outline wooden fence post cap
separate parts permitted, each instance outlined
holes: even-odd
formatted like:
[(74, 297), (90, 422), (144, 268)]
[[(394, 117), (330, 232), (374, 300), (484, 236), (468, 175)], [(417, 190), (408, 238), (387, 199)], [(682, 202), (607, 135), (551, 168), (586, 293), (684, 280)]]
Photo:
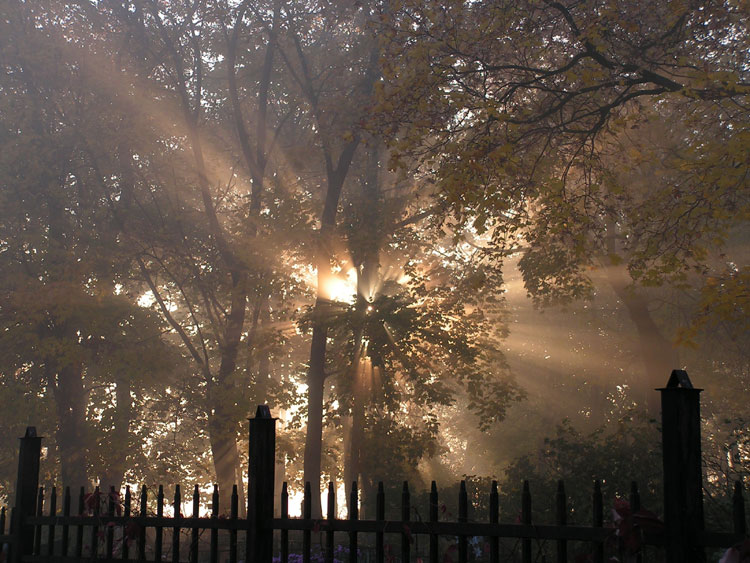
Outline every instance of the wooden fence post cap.
[(665, 387), (656, 389), (659, 391), (663, 391), (677, 389), (693, 390), (694, 391), (701, 392), (703, 389), (694, 388), (686, 371), (684, 370), (673, 370)]
[(270, 408), (268, 405), (257, 405), (256, 413), (254, 418), (251, 417), (249, 420), (258, 419), (274, 419), (271, 415)]
[(37, 435), (36, 427), (34, 426), (28, 426), (26, 428), (24, 436), (19, 439), (32, 438), (39, 438), (41, 439), (42, 437)]

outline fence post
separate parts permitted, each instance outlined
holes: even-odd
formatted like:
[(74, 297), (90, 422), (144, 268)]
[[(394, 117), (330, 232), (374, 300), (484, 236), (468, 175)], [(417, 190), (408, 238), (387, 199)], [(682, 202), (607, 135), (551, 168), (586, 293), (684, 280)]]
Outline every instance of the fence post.
[(273, 536), (272, 521), (274, 513), (275, 429), (276, 419), (271, 417), (268, 405), (258, 405), (255, 418), (249, 418), (249, 464), (248, 487), (248, 544), (249, 563), (271, 563), (272, 559)]
[(674, 369), (665, 388), (659, 389), (661, 394), (664, 485), (664, 507), (666, 530), (666, 547), (667, 563), (702, 563), (706, 562), (704, 549), (693, 542), (697, 534), (704, 529), (700, 419), (700, 389), (694, 389), (686, 371)]
[(35, 526), (25, 524), (25, 518), (36, 514), (36, 500), (38, 488), (41, 448), (41, 442), (42, 438), (37, 436), (35, 427), (26, 427), (25, 437), (20, 438), (15, 508), (13, 514), (15, 520), (13, 524), (14, 536), (12, 555), (12, 562), (19, 563), (25, 556), (33, 555)]

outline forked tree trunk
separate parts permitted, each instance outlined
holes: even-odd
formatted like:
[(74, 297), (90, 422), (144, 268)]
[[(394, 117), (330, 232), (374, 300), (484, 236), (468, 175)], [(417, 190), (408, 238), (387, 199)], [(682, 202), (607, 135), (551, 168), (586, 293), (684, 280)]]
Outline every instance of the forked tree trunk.
[[(191, 104), (191, 94), (185, 79), (184, 62), (178, 48), (164, 26), (156, 5), (150, 7), (152, 15), (159, 25), (162, 39), (169, 54), (172, 58), (176, 74), (175, 86), (179, 98), (188, 140), (191, 147), (204, 216), (215, 245), (231, 281), (231, 300), (222, 329), (220, 366), (214, 379), (208, 372), (210, 385), (207, 407), (209, 415), (209, 436), (220, 497), (220, 511), (229, 513), (231, 493), (235, 478), (235, 469), (239, 459), (236, 441), (237, 421), (229, 402), (231, 395), (227, 386), (235, 369), (240, 340), (243, 332), (247, 300), (248, 270), (242, 259), (238, 257), (223, 227), (214, 202), (205, 161), (199, 124), (199, 114), (202, 102), (202, 93), (199, 88), (194, 94), (193, 108)], [(210, 372), (204, 360), (203, 371)], [(201, 64), (200, 52), (197, 61)], [(257, 190), (253, 195), (257, 199)]]

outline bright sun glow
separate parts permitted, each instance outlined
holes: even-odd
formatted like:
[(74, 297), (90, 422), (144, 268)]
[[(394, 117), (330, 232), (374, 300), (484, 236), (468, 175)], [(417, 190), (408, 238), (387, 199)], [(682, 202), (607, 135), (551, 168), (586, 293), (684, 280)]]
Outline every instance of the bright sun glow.
[[(304, 495), (302, 490), (289, 489), (288, 512), (290, 517), (302, 517), (302, 507)], [(336, 483), (336, 518), (344, 518), (348, 517), (347, 510), (347, 491), (344, 483)], [(324, 518), (328, 518), (327, 511), (327, 488), (322, 488), (321, 493), (321, 504)]]
[(152, 292), (151, 291), (147, 291), (139, 297), (137, 302), (140, 307), (148, 308), (152, 306), (156, 301)]
[(355, 268), (352, 268), (347, 271), (345, 277), (340, 274), (332, 276), (324, 282), (322, 292), (329, 300), (351, 304), (355, 303), (357, 290), (357, 277)]

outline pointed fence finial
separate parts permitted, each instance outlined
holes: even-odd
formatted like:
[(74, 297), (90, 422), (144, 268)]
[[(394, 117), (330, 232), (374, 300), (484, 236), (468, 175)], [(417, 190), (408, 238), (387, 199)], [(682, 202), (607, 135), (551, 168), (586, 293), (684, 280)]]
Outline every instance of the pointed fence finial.
[(673, 370), (665, 387), (670, 388), (680, 387), (686, 389), (692, 389), (694, 388), (692, 384), (686, 371), (684, 370)]

